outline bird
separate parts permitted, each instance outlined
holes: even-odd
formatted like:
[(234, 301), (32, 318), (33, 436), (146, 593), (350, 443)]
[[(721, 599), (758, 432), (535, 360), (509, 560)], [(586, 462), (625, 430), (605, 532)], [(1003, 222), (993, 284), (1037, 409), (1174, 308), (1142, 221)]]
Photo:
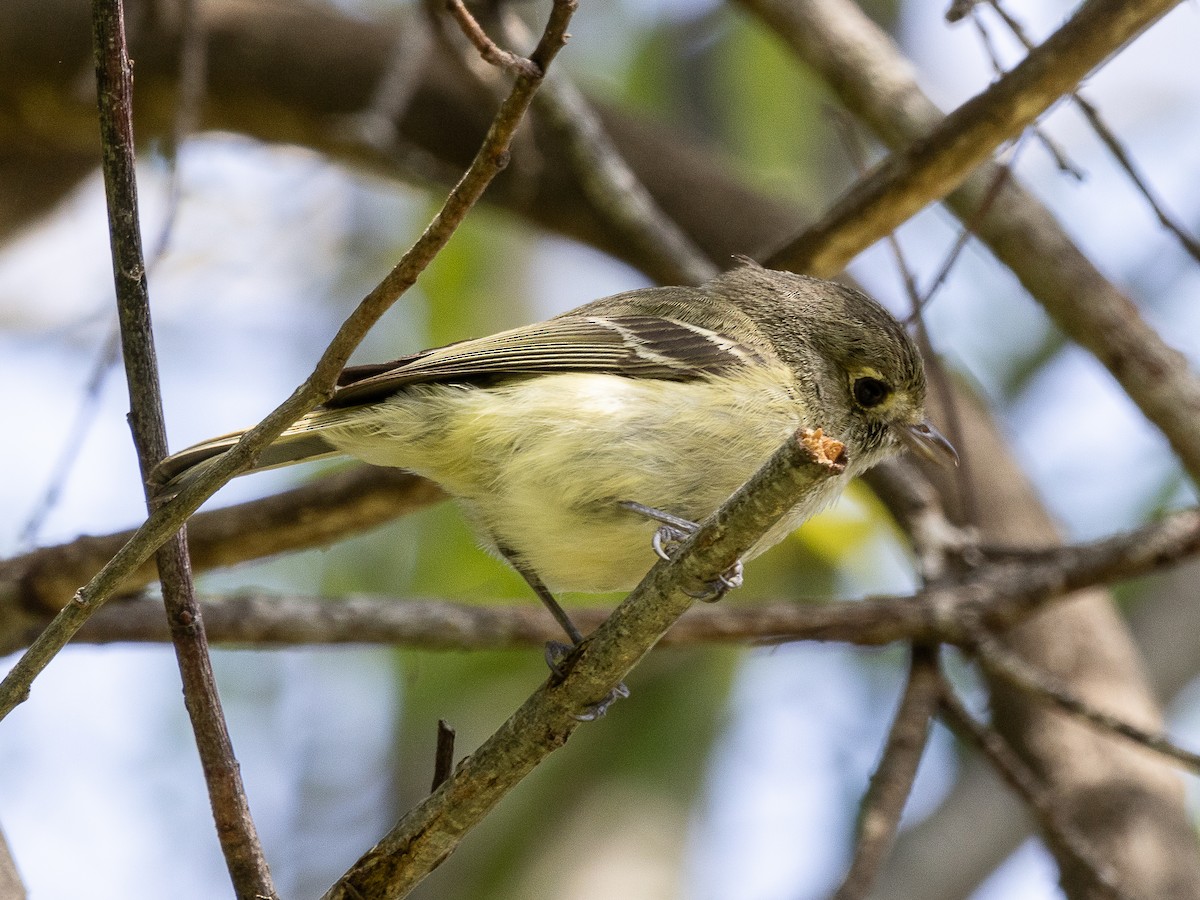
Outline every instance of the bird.
[[(577, 645), (583, 637), (554, 598), (562, 591), (599, 592), (629, 590), (641, 580), (662, 550), (661, 529), (677, 537), (711, 514), (797, 429), (819, 429), (845, 445), (846, 470), (811, 490), (747, 552), (747, 561), (768, 549), (836, 498), (850, 480), (905, 447), (942, 462), (956, 461), (954, 449), (925, 416), (926, 380), (921, 354), (905, 329), (881, 304), (847, 285), (765, 268), (743, 257), (733, 268), (702, 285), (641, 288), (602, 298), (545, 321), (375, 364), (346, 367), (330, 399), (298, 420), (261, 453), (251, 472), (337, 455), (407, 470), (433, 480), (460, 503), (484, 545), (519, 572)], [(152, 477), (163, 495), (178, 491), (242, 437), (238, 431), (194, 445), (164, 459)]]

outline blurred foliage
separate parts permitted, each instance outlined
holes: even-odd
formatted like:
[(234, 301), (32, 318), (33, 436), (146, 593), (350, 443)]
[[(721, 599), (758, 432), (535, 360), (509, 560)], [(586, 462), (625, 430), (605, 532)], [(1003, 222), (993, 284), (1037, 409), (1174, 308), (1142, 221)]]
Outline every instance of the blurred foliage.
[(715, 117), (720, 121), (721, 144), (732, 152), (735, 166), (766, 191), (809, 207), (816, 207), (854, 175), (836, 138), (832, 141), (826, 109), (831, 97), (821, 82), (804, 67), (797, 66), (793, 55), (775, 38), (744, 16), (732, 17), (723, 39), (715, 45), (710, 63), (711, 80), (707, 84)]
[[(625, 106), (692, 134), (726, 156), (735, 171), (763, 188), (797, 202), (811, 203), (829, 194), (830, 165), (840, 162), (840, 153), (831, 157), (822, 110), (829, 97), (821, 83), (795, 61), (782, 45), (743, 15), (722, 6), (700, 16), (658, 24), (634, 35), (630, 62), (619, 89), (607, 88)], [(843, 164), (836, 178), (841, 183), (848, 177)]]
[[(481, 207), (475, 210), (422, 276), (421, 284), (426, 300), (429, 319), (426, 346), (435, 346), (512, 327), (528, 320), (531, 311), (526, 298), (530, 295), (527, 267), (534, 239), (528, 229), (517, 224), (511, 215)], [(429, 207), (430, 216), (437, 207)]]

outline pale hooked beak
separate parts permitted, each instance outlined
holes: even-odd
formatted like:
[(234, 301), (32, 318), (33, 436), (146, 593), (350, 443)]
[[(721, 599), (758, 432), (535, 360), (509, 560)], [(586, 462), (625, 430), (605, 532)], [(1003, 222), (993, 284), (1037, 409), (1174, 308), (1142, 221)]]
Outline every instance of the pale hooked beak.
[(905, 447), (940, 465), (958, 465), (958, 456), (953, 446), (927, 419), (917, 424), (894, 426), (893, 430), (896, 436)]

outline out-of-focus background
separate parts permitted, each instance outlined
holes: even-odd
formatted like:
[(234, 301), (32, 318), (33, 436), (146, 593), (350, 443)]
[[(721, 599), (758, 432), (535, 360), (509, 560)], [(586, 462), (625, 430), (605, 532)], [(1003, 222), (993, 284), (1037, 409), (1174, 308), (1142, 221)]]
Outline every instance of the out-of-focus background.
[[(672, 649), (656, 652), (628, 679), (634, 697), (579, 733), (526, 781), (419, 891), (420, 897), (784, 899), (825, 896), (845, 870), (858, 803), (892, 715), (906, 664), (905, 651), (807, 643), (771, 648)], [(254, 423), (301, 381), (342, 318), (405, 250), (440, 201), (441, 191), (362, 168), (310, 147), (258, 142), (242, 133), (200, 131), (177, 151), (178, 204), (166, 249), (151, 267), (150, 285), (172, 447)], [(283, 897), (317, 895), (429, 787), (436, 719), (453, 724), (463, 753), (487, 736), (546, 675), (539, 651), (458, 653), (345, 647), (278, 650), (220, 649), (215, 663), (252, 807)], [(229, 892), (168, 646), (69, 647), (0, 729), (0, 821), (32, 898), (221, 897)], [(137, 524), (143, 509), (120, 372), (112, 369), (93, 398), (86, 389), (115, 327), (102, 186), (92, 173), (43, 216), (20, 223), (0, 249), (0, 383), (6, 385), (0, 511), (0, 556)], [(816, 214), (855, 177), (825, 91), (782, 45), (734, 3), (582, 2), (558, 64), (595, 98), (680, 130), (756, 190)], [(1093, 538), (1131, 527), (1195, 498), (1168, 446), (1092, 357), (1064, 340), (1006, 270), (972, 245), (926, 314), (933, 341), (947, 364), (983, 391), (1044, 499), (1072, 538)], [(483, 205), (355, 356), (372, 361), (548, 316), (598, 296), (651, 283), (629, 264)], [(1075, 110), (1060, 105), (1043, 126), (1084, 176), (1070, 178), (1036, 140), (1024, 144), (1015, 167), (1106, 275), (1130, 292), (1158, 330), (1200, 364), (1200, 269), (1159, 226)], [(201, 590), (219, 595), (246, 586), (306, 595), (358, 593), (535, 602), (517, 576), (478, 550), (456, 509), (444, 504), (333, 546), (203, 575)], [(1183, 4), (1086, 82), (1086, 91), (1181, 221), (1200, 227), (1200, 78), (1195, 63), (1200, 13)], [(905, 592), (916, 584), (904, 542), (875, 499), (861, 487), (755, 564), (728, 603)], [(946, 110), (982, 90), (994, 75), (973, 27), (946, 25), (942, 2), (867, 3), (916, 64), (923, 87)], [(975, 898), (1059, 897), (1052, 859), (1031, 839), (971, 890)], [(959, 775), (959, 749), (936, 728), (904, 822), (938, 816)], [(898, 232), (910, 265), (928, 283), (958, 233), (955, 221), (931, 208)], [(164, 143), (144, 145), (139, 184), (145, 233), (151, 249), (169, 216), (172, 175)], [(908, 302), (889, 251), (881, 245), (861, 255), (849, 271), (901, 315)], [(1200, 743), (1200, 695), (1187, 672), (1165, 697), (1172, 734)], [(224, 489), (209, 506), (249, 500), (321, 474), (311, 467), (242, 478)], [(1072, 11), (1072, 3), (1013, 0), (1005, 6), (1040, 39)], [(351, 19), (403, 22), (410, 4), (344, 0), (329, 4)], [(1006, 63), (1022, 54), (986, 14)], [(954, 860), (921, 859), (931, 885)], [(1135, 611), (1144, 583), (1122, 596)], [(13, 58), (0, 65), (0, 80), (20, 67)]]

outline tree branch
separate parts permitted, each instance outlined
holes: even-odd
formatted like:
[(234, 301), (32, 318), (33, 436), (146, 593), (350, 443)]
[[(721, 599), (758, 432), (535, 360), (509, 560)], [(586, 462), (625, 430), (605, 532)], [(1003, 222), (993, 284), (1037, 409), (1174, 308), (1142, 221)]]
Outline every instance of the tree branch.
[(884, 237), (931, 202), (953, 191), (1004, 142), (1016, 136), (1064, 94), (1069, 93), (1080, 80), (1175, 5), (1179, 0), (1147, 0), (1133, 5), (1120, 0), (1087, 0), (1067, 23), (1003, 77), (948, 116), (920, 140), (895, 153), (859, 182), (823, 216), (822, 220), (770, 256), (766, 264), (829, 277), (836, 274), (861, 250)]
[[(194, 570), (205, 571), (286, 552), (325, 546), (446, 499), (434, 483), (401, 470), (360, 465), (323, 476), (297, 488), (250, 502), (196, 514), (188, 522), (187, 539)], [(0, 562), (0, 621), (23, 610), (40, 616), (59, 611), (73, 591), (132, 538), (136, 531), (129, 530), (101, 536), (83, 536), (64, 544), (46, 547)], [(154, 567), (148, 563), (133, 570), (116, 589), (117, 594), (129, 594), (157, 579)], [(0, 640), (0, 653), (12, 649)]]
[(862, 803), (857, 832), (857, 844), (850, 868), (833, 900), (857, 900), (868, 897), (881, 865), (891, 847), (926, 745), (931, 719), (937, 708), (941, 684), (938, 673), (936, 648), (914, 644), (908, 681), (880, 760)]
[(820, 432), (796, 435), (779, 448), (755, 475), (683, 543), (670, 561), (660, 561), (610, 616), (565, 663), (563, 676), (552, 676), (501, 728), (456, 767), (450, 778), (405, 817), (328, 891), (325, 900), (404, 896), (451, 853), (465, 835), (499, 800), (579, 726), (582, 714), (608, 696), (690, 605), (698, 592), (735, 563), (789, 509), (824, 480), (842, 473), (841, 445), (820, 437)]
[[(131, 406), (130, 423), (143, 479), (167, 453), (166, 433), (151, 322), (148, 287), (138, 215), (132, 111), (132, 71), (125, 40), (124, 12), (121, 0), (93, 0), (93, 16), (96, 82), (114, 279), (122, 346)], [(183, 684), (184, 697), (201, 762), (219, 840), (235, 893), (246, 900), (277, 897), (256, 831), (221, 706), (187, 556), (186, 538), (182, 530), (156, 551), (156, 559), (166, 611)], [(155, 502), (148, 487), (146, 495), (149, 510)]]
[[(1031, 558), (982, 561), (959, 578), (928, 585), (910, 596), (841, 601), (707, 606), (690, 610), (664, 639), (664, 645), (805, 640), (841, 641), (874, 646), (902, 640), (972, 646), (976, 621), (995, 631), (1009, 628), (1045, 610), (1048, 603), (1090, 586), (1141, 576), (1200, 554), (1200, 511), (1186, 511), (1124, 535), (1057, 549)], [(210, 636), (215, 641), (263, 647), (311, 644), (386, 643), (430, 650), (498, 649), (539, 646), (559, 636), (555, 625), (539, 606), (529, 603), (509, 604), (499, 601), (471, 605), (440, 600), (353, 596), (341, 598), (301, 597), (244, 591), (226, 596), (204, 598), (204, 616)], [(79, 632), (78, 640), (99, 643), (122, 641), (159, 642), (168, 638), (157, 607), (147, 598), (129, 598), (101, 611)], [(572, 614), (586, 631), (598, 626), (611, 610), (595, 607), (575, 609)]]
[(541, 75), (532, 62), (512, 52), (499, 48), (487, 35), (478, 22), (466, 8), (461, 0), (448, 0), (446, 7), (450, 14), (459, 25), (462, 32), (478, 51), (485, 61), (514, 75)]
[(1116, 900), (1132, 900), (1131, 896), (1119, 887), (1112, 867), (1086, 840), (1063, 814), (1048, 786), (1040, 783), (1035, 774), (994, 729), (978, 723), (962, 705), (948, 683), (943, 682), (940, 703), (945, 721), (961, 738), (974, 746), (1022, 799), (1035, 816), (1041, 831), (1051, 846), (1058, 848), (1058, 859), (1070, 858), (1078, 876), (1086, 880), (1090, 896), (1096, 895)]
[(1165, 734), (1141, 728), (1082, 700), (1059, 681), (1025, 661), (1001, 644), (983, 629), (972, 629), (975, 637), (967, 647), (988, 673), (1027, 694), (1036, 701), (1053, 705), (1101, 730), (1119, 735), (1188, 769), (1194, 774), (1200, 774), (1200, 754), (1189, 751), (1173, 743)]

